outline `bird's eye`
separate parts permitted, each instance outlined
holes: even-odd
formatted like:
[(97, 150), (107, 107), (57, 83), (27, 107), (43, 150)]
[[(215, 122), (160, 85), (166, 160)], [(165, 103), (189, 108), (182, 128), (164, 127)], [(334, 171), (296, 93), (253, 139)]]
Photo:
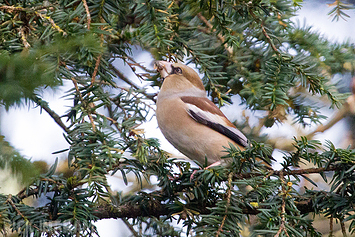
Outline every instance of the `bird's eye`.
[(182, 69), (178, 67), (176, 67), (175, 69), (174, 67), (174, 72), (178, 74), (182, 74)]

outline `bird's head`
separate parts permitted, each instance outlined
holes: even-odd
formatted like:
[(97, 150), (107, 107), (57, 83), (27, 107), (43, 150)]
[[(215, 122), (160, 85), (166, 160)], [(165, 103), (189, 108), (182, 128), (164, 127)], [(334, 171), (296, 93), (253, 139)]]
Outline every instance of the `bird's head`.
[(173, 63), (165, 61), (157, 61), (155, 64), (155, 68), (160, 74), (163, 79), (166, 80), (167, 78), (178, 81), (188, 80), (192, 85), (204, 91), (204, 87), (202, 82), (199, 76), (196, 72), (196, 71), (189, 67), (181, 63)]

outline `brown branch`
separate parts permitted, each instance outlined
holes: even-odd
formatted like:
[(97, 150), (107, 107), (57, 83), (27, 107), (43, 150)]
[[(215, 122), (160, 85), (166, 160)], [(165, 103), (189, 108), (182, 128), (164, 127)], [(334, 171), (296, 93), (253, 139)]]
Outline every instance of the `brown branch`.
[(28, 48), (32, 46), (28, 43), (28, 42), (26, 38), (26, 37), (23, 27), (20, 27), (19, 31), (21, 38), (22, 41), (25, 48)]
[[(131, 86), (136, 89), (141, 89), (141, 88), (129, 79), (121, 72), (117, 69), (111, 64), (110, 65), (110, 69), (113, 70), (116, 75), (122, 80)], [(156, 102), (156, 99), (154, 97), (157, 95), (155, 94), (149, 94), (145, 92), (138, 92), (140, 93), (146, 96), (146, 97), (154, 102)]]
[(127, 55), (123, 56), (117, 56), (119, 57), (123, 60), (129, 64), (130, 63), (126, 61), (127, 59), (131, 61), (132, 63), (133, 61), (134, 66), (137, 66), (143, 70), (150, 73), (156, 73), (156, 70), (153, 70), (149, 69), (137, 62), (131, 57)]
[(330, 227), (329, 236), (333, 236), (333, 219), (334, 219), (332, 215), (329, 219), (329, 223)]
[[(336, 165), (334, 165), (326, 167), (312, 168), (302, 169), (287, 171), (277, 171), (271, 170), (271, 175), (270, 173), (266, 176), (270, 176), (272, 175), (276, 176), (280, 176), (281, 173), (285, 176), (293, 175), (291, 176), (299, 175), (315, 173), (318, 173), (330, 171), (334, 171), (338, 169), (342, 165), (340, 164)], [(245, 173), (243, 174), (239, 174), (235, 176), (238, 178), (248, 178), (260, 176), (264, 176), (264, 174), (258, 173)]]
[[(128, 218), (147, 217), (152, 216), (157, 217), (169, 215), (173, 214), (174, 210), (170, 210), (171, 204), (164, 204), (152, 198), (145, 201), (143, 205), (138, 203), (126, 203), (115, 207), (108, 203), (97, 207), (94, 211), (93, 214), (100, 219), (107, 219), (112, 218), (116, 219), (123, 218)], [(295, 202), (296, 205), (301, 214), (309, 213), (313, 210), (313, 206), (312, 197), (307, 199), (299, 202)], [(211, 214), (211, 208), (215, 207), (215, 204), (209, 203), (211, 204), (198, 206), (195, 204), (188, 204), (184, 207), (187, 209), (199, 210), (199, 214)], [(258, 208), (249, 207), (242, 207), (242, 213), (250, 215), (256, 215), (261, 212), (257, 208), (263, 209), (270, 207), (261, 205)]]
[(37, 11), (34, 11), (36, 15), (40, 17), (40, 18), (44, 20), (48, 20), (49, 22), (52, 26), (52, 28), (56, 29), (59, 32), (63, 33), (64, 36), (68, 34), (60, 28), (54, 21), (52, 18)]
[(318, 133), (322, 133), (330, 128), (342, 119), (349, 115), (350, 114), (354, 114), (355, 112), (353, 109), (355, 106), (355, 95), (351, 95), (351, 97), (350, 95), (344, 104), (343, 104), (342, 108), (338, 110), (334, 116), (324, 125), (322, 124), (317, 127), (314, 131), (307, 135), (307, 138), (311, 138)]
[[(225, 39), (221, 33), (218, 33), (216, 36), (220, 42), (224, 45), (225, 49), (228, 53), (229, 55), (233, 55), (233, 48), (228, 46), (229, 45), (225, 44)], [(215, 28), (213, 31), (213, 26), (201, 13), (197, 13), (197, 15), (196, 16), (208, 27), (210, 31), (215, 32)], [(206, 32), (207, 34), (207, 31)]]
[[(96, 61), (94, 71), (92, 75), (91, 81), (91, 85), (90, 86), (92, 87), (94, 85), (96, 76), (97, 74), (101, 59), (102, 55), (99, 55)], [(86, 0), (82, 0), (84, 1)]]
[(44, 101), (38, 97), (34, 96), (32, 99), (36, 104), (46, 111), (59, 126), (67, 133), (71, 132), (70, 131), (64, 124), (61, 119), (59, 115), (54, 112), (54, 111), (50, 109), (47, 102), (45, 101)]
[(341, 218), (340, 221), (341, 228), (343, 236), (343, 237), (347, 237), (346, 228), (345, 227), (344, 218)]
[(234, 175), (232, 171), (228, 176), (228, 184), (227, 199), (226, 199), (227, 201), (225, 209), (225, 214), (222, 220), (221, 224), (218, 229), (216, 235), (216, 237), (218, 237), (219, 236), (222, 231), (223, 233), (223, 227), (228, 214), (228, 209), (230, 205), (231, 197), (231, 195), (233, 187), (232, 183), (233, 177)]
[(270, 37), (267, 33), (267, 31), (266, 31), (264, 26), (262, 22), (261, 24), (261, 28), (264, 35), (267, 39), (267, 40), (274, 51), (278, 54), (280, 54), (280, 53), (276, 47), (275, 46)]
[(84, 7), (86, 12), (87, 18), (87, 29), (90, 30), (91, 21), (91, 17), (88, 5), (87, 4), (86, 0), (82, 0), (83, 2)]
[(21, 211), (17, 208), (15, 204), (12, 200), (12, 195), (10, 194), (7, 199), (6, 202), (10, 204), (15, 210), (18, 214), (19, 215), (20, 215), (25, 222), (29, 222), (32, 227), (39, 231), (41, 231), (40, 228), (30, 222), (27, 217), (22, 214)]
[(276, 237), (281, 236), (279, 235), (283, 232), (288, 236), (287, 230), (285, 226), (286, 220), (285, 215), (286, 217), (286, 203), (285, 201), (288, 194), (288, 190), (284, 187), (288, 185), (285, 182), (283, 171), (282, 169), (280, 172), (279, 170), (279, 176), (282, 183), (281, 186), (281, 193), (282, 199), (281, 208), (281, 212), (280, 217), (281, 215), (281, 221), (279, 229), (275, 236)]
[(263, 35), (265, 36), (269, 44), (272, 48), (277, 54), (280, 54), (279, 50), (277, 49), (272, 41), (265, 28), (263, 22), (259, 19), (258, 18), (254, 13), (250, 7), (249, 12), (252, 17), (253, 17), (256, 22), (260, 24)]
[(6, 6), (2, 5), (1, 7), (0, 5), (0, 10), (15, 11), (24, 11), (28, 12), (44, 9), (48, 9), (48, 6), (39, 6), (31, 8), (18, 7), (10, 6)]
[(121, 218), (121, 219), (129, 229), (133, 235), (135, 237), (139, 237), (142, 236), (138, 234), (133, 227), (128, 221), (127, 218)]

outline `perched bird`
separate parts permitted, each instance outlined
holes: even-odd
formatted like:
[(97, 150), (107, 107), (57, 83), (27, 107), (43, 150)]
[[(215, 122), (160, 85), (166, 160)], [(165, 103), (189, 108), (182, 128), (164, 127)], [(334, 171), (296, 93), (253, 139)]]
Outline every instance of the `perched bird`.
[(243, 133), (238, 130), (226, 117), (218, 107), (207, 98), (206, 92), (202, 82), (199, 76), (192, 68), (180, 63), (172, 63), (164, 61), (159, 61), (154, 64), (164, 80), (160, 91), (157, 98), (157, 104), (156, 115), (159, 127), (166, 139), (178, 150), (189, 158), (204, 164), (206, 156), (208, 165), (216, 165), (221, 164), (221, 157), (227, 154), (224, 147), (229, 147), (229, 142), (242, 150), (248, 146), (248, 140)]

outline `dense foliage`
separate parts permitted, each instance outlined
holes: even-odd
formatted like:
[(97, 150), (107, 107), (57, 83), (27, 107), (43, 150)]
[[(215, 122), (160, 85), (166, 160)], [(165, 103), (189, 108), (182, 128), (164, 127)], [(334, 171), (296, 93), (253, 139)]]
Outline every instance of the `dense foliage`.
[[(355, 233), (354, 203), (355, 181), (355, 152), (350, 149), (336, 149), (330, 141), (324, 146), (308, 137), (294, 139), (293, 150), (285, 151), (281, 170), (273, 170), (257, 161), (257, 157), (268, 157), (276, 147), (260, 134), (260, 128), (276, 126), (290, 116), (300, 125), (319, 124), (324, 117), (318, 110), (322, 103), (334, 107), (341, 107), (348, 94), (339, 93), (331, 80), (334, 75), (354, 71), (354, 45), (349, 43), (332, 43), (310, 28), (293, 23), (290, 19), (298, 10), (302, 1), (293, 0), (187, 1), (156, 0), (152, 1), (108, 0), (49, 0), (45, 1), (27, 0), (2, 0), (0, 4), (0, 102), (6, 109), (22, 103), (34, 103), (46, 111), (63, 130), (68, 144), (68, 164), (75, 169), (72, 175), (64, 176), (55, 172), (57, 162), (44, 174), (38, 175), (18, 194), (0, 196), (0, 226), (4, 235), (16, 230), (21, 236), (89, 236), (96, 233), (95, 220), (107, 218), (121, 218), (135, 236), (179, 236), (183, 234), (210, 236), (237, 236), (248, 229), (249, 236), (322, 236), (312, 225), (312, 214), (323, 214), (332, 221), (338, 219), (345, 234), (345, 222), (349, 222), (348, 232)], [(131, 52), (136, 46), (147, 52), (156, 60), (181, 61), (195, 65), (203, 76), (203, 81), (212, 100), (221, 106), (231, 101), (231, 96), (238, 96), (248, 111), (263, 111), (258, 127), (250, 129), (250, 123), (238, 124), (250, 139), (257, 141), (245, 152), (233, 147), (225, 148), (233, 161), (229, 167), (216, 167), (198, 170), (193, 180), (189, 180), (192, 170), (189, 163), (176, 160), (161, 149), (156, 139), (147, 139), (138, 127), (154, 108), (155, 94), (148, 93), (147, 88), (161, 84), (159, 76), (152, 68), (151, 62), (138, 63)], [(158, 189), (123, 196), (110, 191), (106, 176), (119, 172), (127, 185), (127, 174), (134, 173), (139, 181), (155, 175), (158, 180)], [(57, 87), (65, 82), (73, 85), (65, 96), (74, 102), (67, 114), (58, 115), (39, 94), (45, 87)], [(308, 173), (318, 173), (330, 186), (330, 191), (307, 189), (301, 192), (300, 186), (305, 180), (315, 185)], [(331, 15), (345, 17), (348, 6), (337, 0)], [(137, 78), (129, 79), (117, 65), (118, 60), (128, 65)], [(24, 200), (31, 196), (41, 201), (34, 205), (25, 204)], [(138, 79), (152, 83), (144, 89), (134, 82)], [(10, 154), (5, 158), (1, 149), (0, 163), (13, 158)], [(175, 219), (186, 228), (174, 227), (170, 224)], [(300, 169), (302, 163), (309, 163), (312, 168)], [(250, 222), (250, 216), (257, 216)]]

